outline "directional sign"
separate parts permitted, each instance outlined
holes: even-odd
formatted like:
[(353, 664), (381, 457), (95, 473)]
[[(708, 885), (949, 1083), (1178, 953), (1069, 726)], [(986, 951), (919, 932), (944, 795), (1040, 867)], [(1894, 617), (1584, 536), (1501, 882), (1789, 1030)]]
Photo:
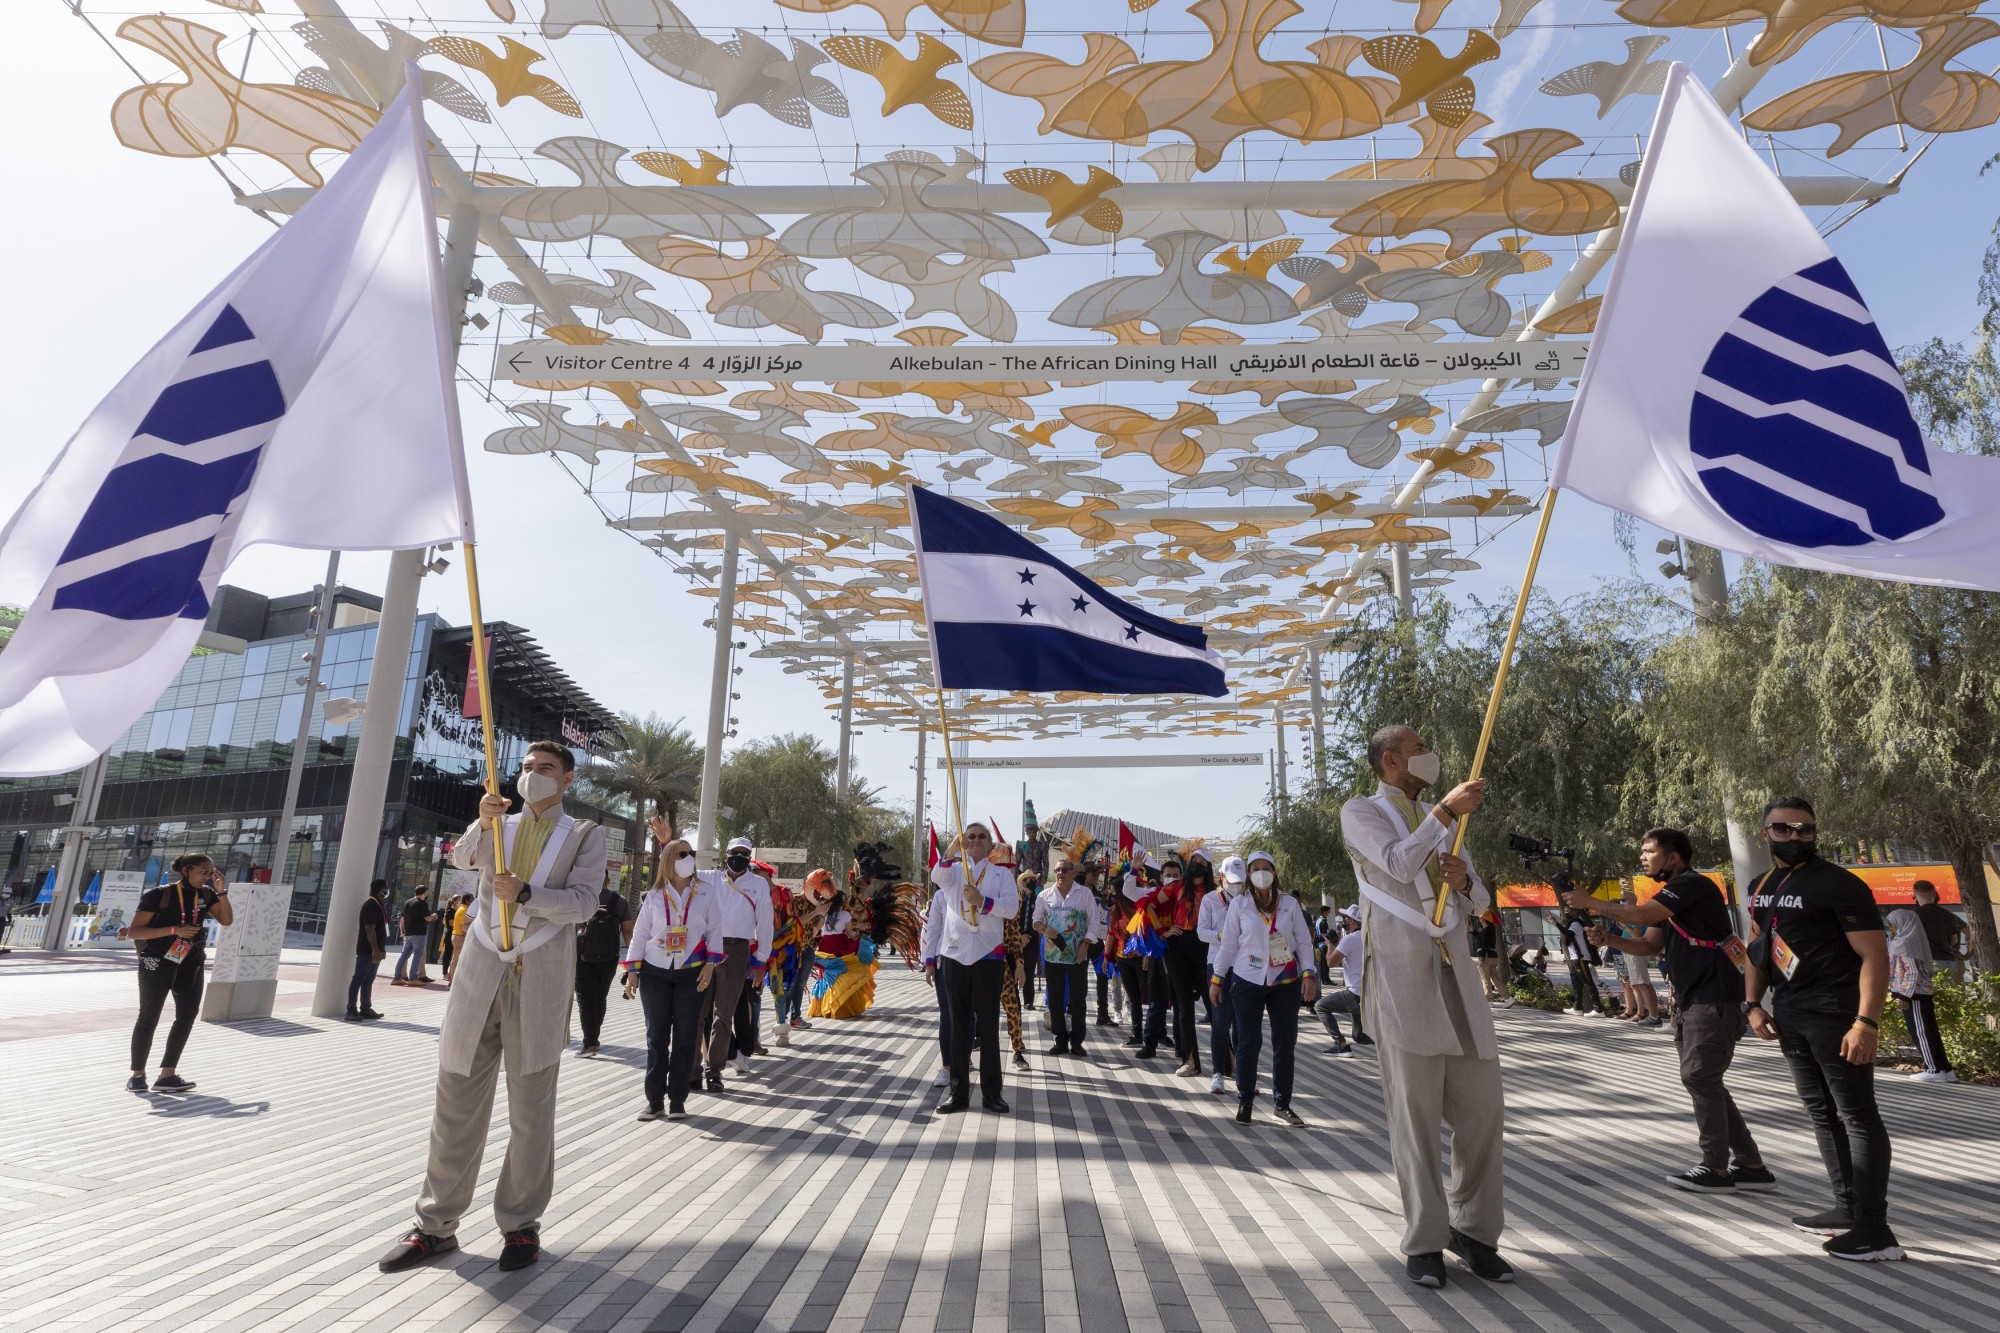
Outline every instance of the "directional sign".
[[(1262, 767), (1266, 757), (1259, 753), (1232, 753), (1210, 754), (1164, 754), (1059, 755), (1043, 756), (957, 758), (951, 761), (951, 767), (962, 770), (981, 769), (1063, 769), (1182, 766), (1191, 767)], [(946, 760), (938, 759), (935, 766), (941, 771), (947, 768)]]
[(803, 864), (808, 858), (807, 848), (759, 848), (755, 854), (756, 858), (772, 865)]
[(1437, 383), (1494, 377), (1573, 378), (1580, 374), (1588, 344), (1586, 340), (1429, 342), (1409, 337), (1372, 337), (1304, 344), (1219, 347), (1064, 345), (956, 346), (936, 348), (862, 344), (696, 345), (615, 342), (585, 346), (538, 339), (506, 344), (497, 351), (499, 374), (519, 382), (596, 380), (648, 384), (692, 379), (830, 383), (837, 381), (918, 382), (1035, 378), (1084, 383), (1107, 381), (1394, 379)]

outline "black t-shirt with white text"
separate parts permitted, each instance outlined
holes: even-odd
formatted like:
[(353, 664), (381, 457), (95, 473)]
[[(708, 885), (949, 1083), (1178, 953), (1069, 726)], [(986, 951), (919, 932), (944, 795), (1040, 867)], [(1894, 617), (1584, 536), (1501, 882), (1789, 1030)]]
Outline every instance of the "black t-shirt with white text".
[(1702, 1003), (1740, 1002), (1743, 996), (1742, 977), (1721, 946), (1735, 931), (1723, 893), (1713, 881), (1691, 870), (1683, 870), (1661, 887), (1653, 900), (1671, 911), (1671, 919), (1661, 927), (1665, 936), (1662, 964), (1680, 1007)]
[[(175, 882), (144, 891), (135, 911), (150, 913), (147, 926), (203, 925), (217, 897), (213, 891)], [(140, 954), (163, 959), (179, 937), (162, 936), (138, 942)], [(206, 932), (192, 937), (190, 951), (183, 960), (183, 964), (201, 965), (204, 959)]]
[[(385, 938), (384, 934), (385, 916), (381, 901), (371, 895), (363, 904), (360, 910), (355, 953), (357, 958), (372, 956), (377, 949), (383, 947)], [(374, 944), (370, 943), (367, 928), (372, 925), (376, 929)]]
[[(1882, 931), (1885, 923), (1869, 888), (1858, 876), (1815, 855), (1796, 867), (1777, 866), (1762, 876), (1752, 890), (1753, 917), (1761, 930), (1773, 936), (1769, 974), (1777, 1005), (1794, 1011), (1849, 1016), (1859, 1012), (1861, 959), (1846, 938), (1848, 932)], [(1785, 978), (1779, 959), (1780, 942), (1796, 961), (1790, 976)]]

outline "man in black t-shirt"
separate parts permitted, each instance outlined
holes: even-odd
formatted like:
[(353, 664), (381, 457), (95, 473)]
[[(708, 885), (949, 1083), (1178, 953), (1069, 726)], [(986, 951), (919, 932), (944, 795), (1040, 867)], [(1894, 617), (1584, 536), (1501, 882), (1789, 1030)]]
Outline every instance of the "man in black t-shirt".
[(578, 1015), (582, 1029), (580, 1057), (593, 1058), (598, 1054), (602, 1023), (606, 1012), (609, 989), (632, 934), (634, 915), (628, 902), (609, 885), (608, 881), (600, 890), (599, 905), (593, 916), (577, 926), (577, 963), (575, 981)]
[(1874, 1096), (1873, 1077), (1880, 1017), (1887, 993), (1889, 962), (1882, 916), (1867, 885), (1852, 873), (1818, 858), (1816, 816), (1804, 797), (1775, 798), (1766, 807), (1763, 832), (1776, 864), (1751, 887), (1752, 966), (1747, 976), (1745, 1011), (1758, 1037), (1779, 1042), (1812, 1123), (1837, 1202), (1833, 1210), (1793, 1219), (1799, 1229), (1832, 1236), (1824, 1248), (1833, 1257), (1863, 1261), (1902, 1259), (1903, 1253), (1886, 1219), (1891, 1144)]
[(372, 1008), (372, 988), (379, 966), (386, 954), (386, 918), (384, 903), (387, 893), (387, 881), (379, 878), (371, 882), (369, 895), (360, 908), (354, 968), (350, 981), (345, 1018), (349, 1021), (381, 1019), (382, 1015)]
[(1926, 937), (1937, 971), (1953, 979), (1958, 979), (1960, 961), (1968, 956), (1966, 925), (1955, 913), (1941, 903), (1936, 887), (1929, 880), (1916, 880), (1913, 885), (1914, 910)]
[(1777, 1184), (1724, 1081), (1744, 1026), (1742, 1012), (1743, 979), (1734, 958), (1742, 956), (1723, 894), (1714, 882), (1690, 869), (1691, 841), (1680, 829), (1656, 828), (1642, 836), (1640, 866), (1663, 887), (1648, 901), (1630, 904), (1602, 902), (1580, 888), (1571, 891), (1569, 905), (1625, 926), (1642, 928), (1643, 935), (1618, 939), (1615, 947), (1635, 957), (1659, 956), (1675, 995), (1674, 1033), (1683, 1083), (1692, 1099), (1703, 1162), (1668, 1179), (1675, 1187), (1694, 1192), (1771, 1191)]

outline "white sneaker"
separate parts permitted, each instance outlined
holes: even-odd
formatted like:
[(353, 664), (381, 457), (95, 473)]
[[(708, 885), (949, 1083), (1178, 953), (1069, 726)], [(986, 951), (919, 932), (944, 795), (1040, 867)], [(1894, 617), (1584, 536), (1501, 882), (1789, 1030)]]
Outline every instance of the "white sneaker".
[(1227, 1091), (1223, 1074), (1217, 1073), (1211, 1076), (1209, 1091), (1213, 1094), (1221, 1094)]
[(940, 1067), (934, 1079), (934, 1086), (938, 1088), (944, 1088), (949, 1086), (949, 1070)]
[(739, 1054), (735, 1057), (734, 1062), (736, 1071), (739, 1075), (747, 1077), (749, 1073), (749, 1062), (747, 1056)]
[(1930, 1083), (1952, 1083), (1957, 1081), (1955, 1073), (1951, 1071), (1928, 1071), (1912, 1075), (1914, 1081)]
[(1510, 996), (1501, 1002), (1501, 1008), (1511, 1008), (1516, 1006), (1517, 1002), (1513, 997)]
[(777, 1047), (786, 1048), (790, 1046), (789, 1033), (789, 1026), (780, 1024), (776, 1032), (775, 1040)]

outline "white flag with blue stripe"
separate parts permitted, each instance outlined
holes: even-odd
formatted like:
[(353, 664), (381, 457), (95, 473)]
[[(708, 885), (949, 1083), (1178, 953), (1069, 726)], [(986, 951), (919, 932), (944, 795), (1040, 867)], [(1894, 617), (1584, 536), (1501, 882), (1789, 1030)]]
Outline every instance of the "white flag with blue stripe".
[(1554, 469), (1554, 483), (1699, 542), (1769, 562), (1883, 579), (2000, 590), (2000, 462), (1927, 447), (1910, 406), (1901, 374), (1859, 291), (1814, 226), (1701, 85), (1676, 64), (1662, 98), (1579, 389)]
[(1075, 690), (1112, 694), (1191, 694), (1215, 697), (1227, 694), (1222, 661), (1200, 629), (1164, 618), (1119, 599), (997, 519), (915, 484), (908, 489), (919, 576), (938, 687), (1050, 692)]
[(0, 604), (25, 607), (25, 615), (0, 658), (0, 776), (41, 775), (76, 769), (107, 749), (155, 701), (193, 649), (223, 572), (238, 553), (257, 543), (326, 550), (403, 549), (472, 537), (423, 123), (406, 96), (398, 100), (317, 195), (137, 364), (87, 419), (0, 535)]

